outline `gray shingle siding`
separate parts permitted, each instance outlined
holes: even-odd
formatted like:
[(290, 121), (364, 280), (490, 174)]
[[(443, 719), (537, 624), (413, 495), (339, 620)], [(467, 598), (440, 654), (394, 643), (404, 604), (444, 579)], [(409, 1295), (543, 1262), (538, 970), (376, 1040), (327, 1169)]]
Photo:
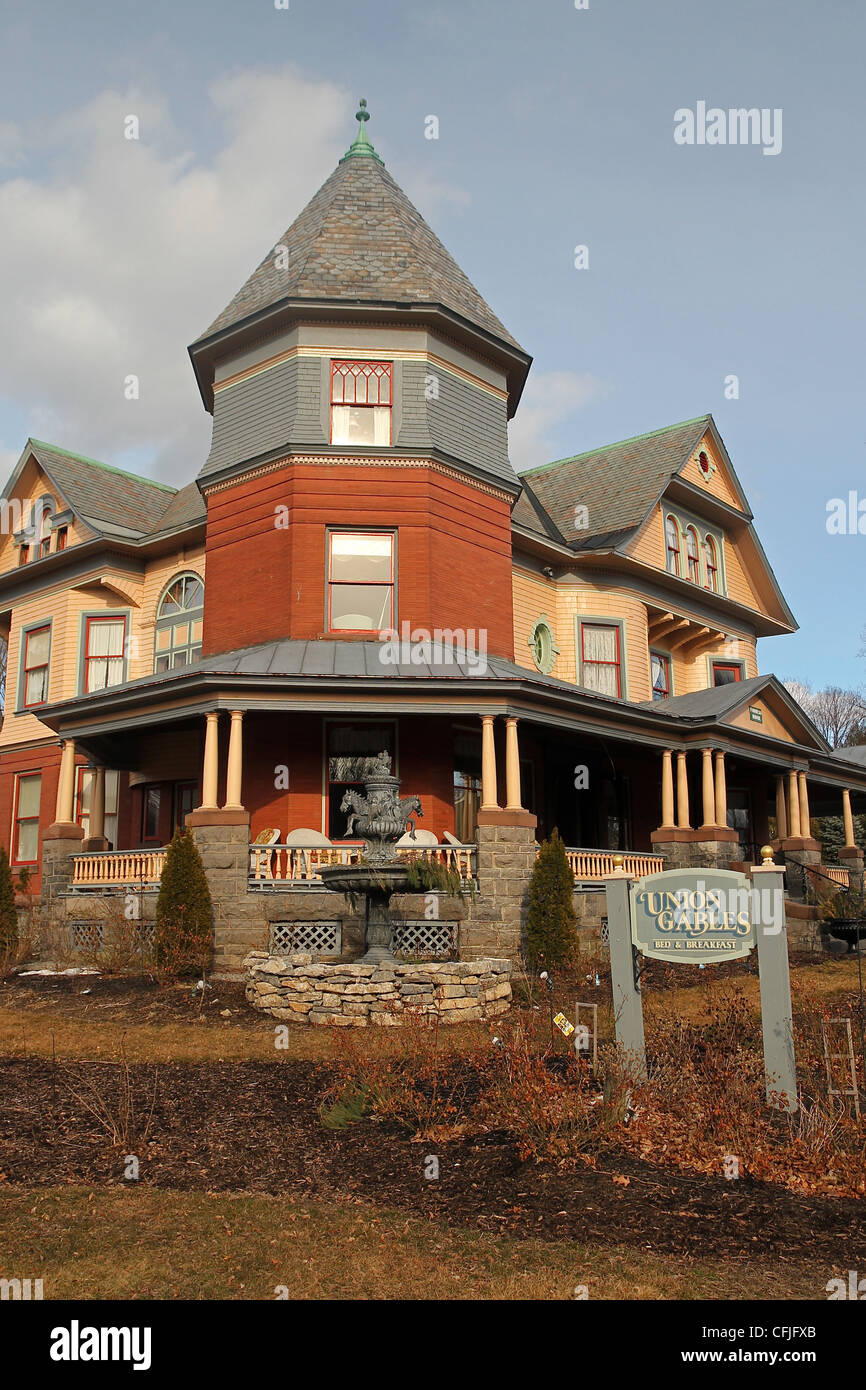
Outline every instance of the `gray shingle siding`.
[(476, 469), (482, 470), (513, 485), (517, 480), (508, 458), (506, 403), (443, 371), (438, 373), (439, 397), (426, 403), (430, 437), (435, 447)]
[[(199, 477), (204, 479), (281, 448), (317, 449), (329, 446), (329, 359), (296, 357), (233, 385), (216, 395), (211, 450)], [(426, 399), (426, 378), (433, 371), (425, 362), (399, 361), (395, 363), (393, 441), (398, 450), (425, 453), (435, 448), (473, 469), (514, 485), (517, 481), (507, 456), (506, 403), (442, 370), (437, 372), (439, 398)]]
[(203, 478), (288, 444), (291, 440), (298, 412), (298, 359), (291, 360), (240, 382), (216, 395), (211, 450), (199, 476)]

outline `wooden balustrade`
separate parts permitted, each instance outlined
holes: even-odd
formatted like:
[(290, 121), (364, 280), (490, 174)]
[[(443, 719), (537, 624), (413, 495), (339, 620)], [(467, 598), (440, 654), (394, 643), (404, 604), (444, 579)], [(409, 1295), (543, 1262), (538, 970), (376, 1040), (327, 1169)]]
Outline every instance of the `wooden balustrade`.
[(850, 885), (850, 874), (848, 869), (843, 867), (827, 866), (821, 865), (821, 872), (843, 888), (848, 889)]
[(167, 851), (164, 847), (159, 849), (97, 852), (75, 855), (72, 883), (73, 888), (139, 887), (143, 884), (150, 886), (159, 883)]
[[(318, 871), (321, 866), (359, 864), (364, 853), (363, 845), (325, 846), (308, 846), (277, 844), (272, 846), (250, 845), (250, 884), (263, 886), (284, 883), (318, 883), (322, 881)], [(439, 845), (399, 846), (396, 851), (400, 857), (423, 858), (441, 863), (447, 868), (457, 870), (464, 883), (473, 879), (475, 870), (475, 845)]]
[[(589, 849), (567, 848), (566, 853), (576, 882), (598, 882), (615, 873), (614, 856), (617, 852)], [(664, 858), (660, 855), (627, 853), (623, 852), (623, 870), (631, 876), (637, 878), (664, 870)]]

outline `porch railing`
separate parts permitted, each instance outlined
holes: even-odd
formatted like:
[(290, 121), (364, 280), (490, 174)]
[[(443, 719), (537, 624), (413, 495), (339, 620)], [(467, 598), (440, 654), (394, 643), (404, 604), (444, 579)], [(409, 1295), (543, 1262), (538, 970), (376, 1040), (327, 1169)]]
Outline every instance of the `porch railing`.
[[(617, 851), (608, 851), (567, 847), (566, 852), (576, 883), (599, 882), (615, 872), (614, 857)], [(664, 857), (660, 855), (627, 853), (623, 851), (623, 867), (626, 873), (634, 877), (639, 877), (661, 871), (664, 867)]]
[(848, 869), (843, 867), (829, 866), (821, 865), (821, 872), (833, 881), (842, 887), (848, 889), (850, 885), (850, 874)]
[(129, 887), (153, 886), (159, 883), (167, 852), (166, 848), (144, 850), (95, 852), (75, 855), (72, 882), (73, 888)]
[[(281, 884), (314, 884), (322, 882), (319, 872), (320, 867), (330, 865), (350, 865), (359, 863), (364, 851), (363, 846), (310, 846), (277, 844), (272, 846), (250, 845), (250, 882), (252, 886), (269, 887)], [(447, 844), (398, 847), (397, 854), (401, 856), (420, 857), (442, 863), (446, 868), (457, 870), (463, 882), (473, 881), (475, 874), (476, 845), (453, 845)]]

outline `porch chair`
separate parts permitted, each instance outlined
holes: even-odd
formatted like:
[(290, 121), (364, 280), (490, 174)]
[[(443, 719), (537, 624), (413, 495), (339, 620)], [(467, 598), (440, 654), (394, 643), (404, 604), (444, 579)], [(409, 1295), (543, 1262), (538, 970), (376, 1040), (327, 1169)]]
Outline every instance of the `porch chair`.
[(397, 848), (405, 846), (413, 847), (439, 845), (439, 840), (435, 833), (429, 830), (421, 828), (416, 828), (414, 839), (408, 831), (396, 841)]
[(259, 832), (251, 843), (250, 856), (250, 874), (257, 878), (261, 878), (260, 869), (263, 866), (265, 871), (264, 878), (273, 879), (273, 863), (274, 855), (261, 853), (261, 849), (270, 847), (278, 843), (280, 838), (280, 832), (278, 828), (267, 828)]

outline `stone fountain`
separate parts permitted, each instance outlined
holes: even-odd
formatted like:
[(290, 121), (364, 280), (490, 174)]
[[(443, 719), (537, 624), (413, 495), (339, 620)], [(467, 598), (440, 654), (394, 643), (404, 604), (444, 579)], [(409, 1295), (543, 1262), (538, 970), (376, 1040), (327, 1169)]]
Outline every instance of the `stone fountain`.
[(408, 867), (396, 856), (395, 843), (408, 830), (414, 840), (415, 833), (413, 817), (424, 815), (418, 796), (399, 798), (400, 779), (391, 774), (391, 761), (388, 752), (383, 752), (377, 756), (367, 777), (363, 779), (365, 795), (348, 790), (341, 804), (341, 811), (347, 814), (347, 836), (360, 836), (366, 847), (364, 864), (322, 866), (318, 872), (329, 890), (345, 893), (353, 900), (363, 893), (365, 901), (365, 952), (360, 962), (373, 964), (395, 961), (391, 948), (392, 934), (389, 905), (392, 894), (405, 888), (408, 882)]

